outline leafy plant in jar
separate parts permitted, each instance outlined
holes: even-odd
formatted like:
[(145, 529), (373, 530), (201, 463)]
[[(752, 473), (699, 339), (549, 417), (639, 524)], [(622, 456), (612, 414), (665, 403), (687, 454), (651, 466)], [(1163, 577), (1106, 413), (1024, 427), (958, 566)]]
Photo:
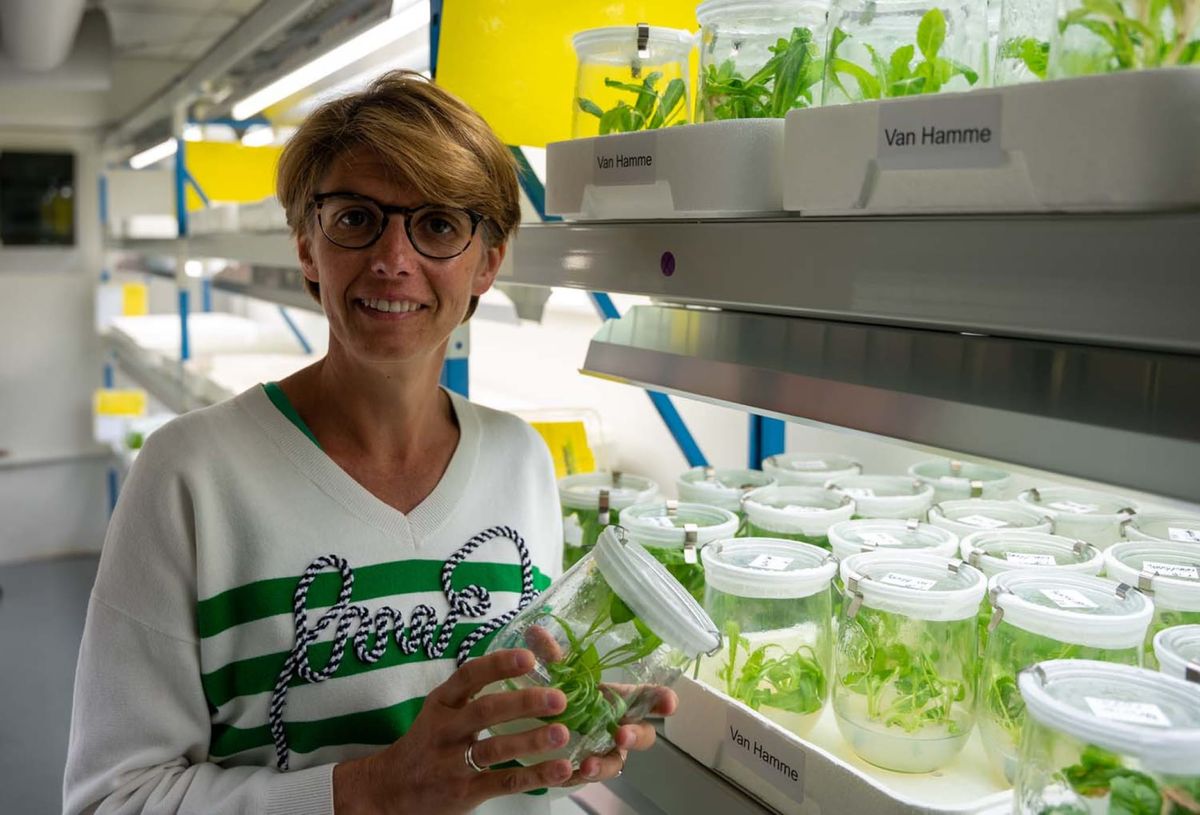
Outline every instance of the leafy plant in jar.
[(605, 77), (604, 86), (631, 94), (631, 100), (620, 100), (606, 111), (590, 99), (578, 97), (576, 101), (580, 110), (599, 119), (599, 135), (658, 129), (665, 127), (686, 124), (686, 86), (682, 78), (671, 79), (661, 93), (656, 89), (663, 76), (662, 72), (656, 71), (647, 75), (639, 85)]
[(781, 38), (767, 50), (773, 55), (756, 71), (748, 77), (738, 71), (732, 59), (723, 60), (719, 65), (708, 65), (701, 74), (699, 95), (702, 117), (707, 120), (717, 120), (782, 117), (791, 109), (811, 107), (814, 103), (813, 89), (820, 83), (824, 67), (812, 31), (806, 27), (794, 27), (788, 38)]

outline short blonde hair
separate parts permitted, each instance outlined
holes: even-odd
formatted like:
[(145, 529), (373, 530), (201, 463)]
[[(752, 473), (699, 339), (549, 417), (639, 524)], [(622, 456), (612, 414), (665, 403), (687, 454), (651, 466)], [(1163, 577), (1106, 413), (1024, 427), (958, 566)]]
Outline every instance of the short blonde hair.
[[(397, 70), (382, 74), (364, 90), (328, 102), (319, 107), (303, 123), (284, 148), (277, 167), (276, 189), (294, 237), (313, 226), (317, 187), (336, 161), (353, 150), (373, 153), (397, 179), (412, 187), (425, 201), (472, 209), (484, 216), (482, 232), (491, 247), (506, 242), (521, 222), (516, 159), (481, 116), (463, 102), (413, 71)], [(319, 284), (304, 280), (309, 293), (320, 302)], [(467, 318), (474, 312), (478, 298), (472, 296)]]

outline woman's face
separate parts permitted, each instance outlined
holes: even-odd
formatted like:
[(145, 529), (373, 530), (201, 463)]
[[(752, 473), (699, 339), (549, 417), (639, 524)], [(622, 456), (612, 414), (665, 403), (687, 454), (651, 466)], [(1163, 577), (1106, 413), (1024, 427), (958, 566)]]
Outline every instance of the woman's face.
[[(504, 247), (488, 247), (481, 223), (465, 253), (446, 260), (429, 259), (417, 252), (407, 236), (401, 215), (391, 215), (385, 231), (373, 245), (362, 249), (347, 249), (333, 244), (314, 220), (298, 239), (301, 266), (305, 277), (319, 284), (322, 306), (330, 325), (330, 342), (351, 356), (368, 363), (405, 362), (440, 354), (445, 342), (465, 316), (472, 295), (480, 296), (491, 287), (504, 254)], [(334, 163), (316, 192), (349, 192), (369, 197), (384, 205), (414, 207), (429, 203), (404, 184), (389, 178), (385, 166), (374, 156), (348, 154)]]

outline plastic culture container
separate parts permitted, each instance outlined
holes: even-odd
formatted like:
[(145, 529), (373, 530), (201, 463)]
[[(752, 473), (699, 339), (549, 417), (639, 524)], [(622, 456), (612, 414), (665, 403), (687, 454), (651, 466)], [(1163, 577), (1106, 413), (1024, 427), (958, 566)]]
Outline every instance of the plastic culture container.
[(1192, 682), (1200, 683), (1200, 625), (1182, 625), (1164, 629), (1156, 634), (1152, 640), (1160, 672), (1170, 676)]
[(956, 557), (959, 549), (959, 539), (953, 532), (913, 520), (905, 521), (894, 519), (859, 519), (840, 522), (830, 529), (829, 538), (833, 554), (840, 561), (853, 555), (880, 549), (891, 551), (921, 551), (941, 557)]
[(698, 601), (702, 601), (704, 590), (704, 575), (699, 553), (703, 546), (713, 541), (734, 537), (739, 527), (739, 519), (733, 512), (715, 507), (669, 500), (635, 505), (622, 510), (619, 520), (632, 539), (646, 548)]
[(766, 458), (763, 462), (763, 471), (774, 478), (779, 485), (814, 486), (821, 487), (831, 480), (859, 474), (862, 469), (859, 463), (850, 457), (836, 454), (800, 453), (785, 453)]
[(677, 490), (681, 501), (708, 505), (725, 509), (740, 515), (742, 499), (749, 491), (774, 484), (774, 479), (760, 470), (746, 469), (716, 469), (709, 467), (695, 467), (682, 474), (676, 481)]
[(701, 27), (700, 68), (696, 119), (702, 121), (759, 118), (782, 118), (790, 109), (811, 107), (819, 103), (822, 72), (821, 52), (826, 38), (827, 0), (708, 0), (699, 5), (696, 14)]
[(983, 744), (994, 772), (1008, 783), (1014, 782), (1025, 709), (1017, 684), (1019, 672), (1041, 661), (1056, 659), (1090, 659), (1138, 666), (1140, 650), (1154, 605), (1138, 591), (1103, 578), (1056, 569), (1029, 569), (1000, 573), (989, 581), (989, 597), (995, 610), (984, 656), (980, 687), (981, 706), (979, 719)]
[(958, 0), (942, 6), (925, 0), (834, 0), (830, 15), (822, 103), (830, 104), (966, 90), (986, 84), (987, 46), (987, 0)]
[(837, 725), (852, 749), (865, 761), (898, 772), (930, 772), (947, 764), (961, 751), (974, 724), (977, 653), (975, 615), (986, 588), (984, 575), (966, 563), (923, 553), (879, 551), (855, 555), (841, 562), (840, 574), (845, 586), (835, 651), (835, 679), (832, 693)]
[(579, 61), (573, 103), (572, 135), (576, 138), (655, 129), (688, 123), (690, 119), (690, 102), (688, 90), (689, 56), (694, 44), (694, 35), (688, 31), (643, 25), (591, 29), (576, 34), (572, 41)]
[(829, 549), (828, 531), (834, 524), (849, 519), (855, 511), (855, 501), (842, 494), (825, 488), (798, 486), (773, 486), (754, 490), (746, 495), (743, 504), (746, 517), (746, 536), (771, 537), (802, 541)]
[(1042, 80), (1048, 77), (1050, 41), (1055, 24), (1056, 0), (1000, 0), (997, 39), (993, 64), (993, 84), (997, 86), (1017, 84)]
[(1147, 541), (1129, 541), (1113, 545), (1105, 553), (1105, 573), (1111, 578), (1136, 587), (1153, 597), (1156, 612), (1145, 642), (1145, 665), (1151, 668), (1157, 667), (1152, 641), (1153, 636), (1162, 629), (1183, 624), (1200, 624), (1200, 548), (1192, 544)]
[(943, 501), (931, 507), (928, 513), (928, 519), (931, 524), (950, 530), (962, 538), (980, 531), (999, 530), (1007, 531), (1012, 530), (1049, 533), (1052, 528), (1052, 521), (1043, 514), (1011, 501), (980, 499)]
[(935, 459), (914, 464), (908, 469), (909, 475), (934, 488), (934, 502), (940, 502), (957, 499), (983, 498), (1001, 500), (1009, 497), (1012, 478), (1010, 474), (994, 467), (955, 460)]
[(858, 475), (835, 479), (830, 483), (835, 489), (852, 498), (856, 505), (855, 517), (872, 518), (917, 519), (923, 522), (933, 501), (934, 488), (915, 479), (903, 476), (870, 476)]
[(1123, 526), (1136, 513), (1136, 503), (1121, 496), (1086, 489), (1067, 487), (1031, 488), (1020, 493), (1017, 500), (1022, 504), (1051, 518), (1055, 534), (1085, 540), (1103, 549), (1121, 539)]
[(1021, 739), (1020, 761), (1012, 811), (1018, 815), (1161, 815), (1187, 815), (1196, 811), (1195, 802), (1200, 796), (1200, 687), (1135, 667), (1083, 660), (1043, 662), (1019, 675), (1019, 688), (1027, 708), (1027, 723)]
[(827, 551), (802, 542), (765, 538), (744, 538), (713, 543), (701, 550), (707, 583), (704, 607), (723, 633), (724, 649), (716, 658), (701, 660), (699, 678), (800, 736), (806, 734), (817, 720), (827, 700), (832, 648), (830, 583), (838, 567)]
[(1152, 540), (1200, 544), (1200, 517), (1188, 516), (1176, 514), (1148, 514), (1138, 513), (1125, 524), (1124, 535), (1127, 540)]
[(570, 475), (558, 480), (558, 487), (563, 516), (564, 538), (564, 570), (570, 568), (595, 544), (602, 529), (611, 523), (616, 523), (619, 511), (635, 504), (651, 501), (658, 493), (657, 483), (643, 477), (614, 471)]
[(513, 690), (534, 686), (559, 688), (569, 700), (563, 713), (541, 720), (518, 720), (493, 729), (502, 734), (520, 732), (550, 723), (563, 723), (571, 733), (567, 745), (556, 752), (521, 758), (526, 765), (565, 757), (576, 766), (588, 755), (608, 753), (615, 746), (611, 735), (622, 721), (636, 721), (649, 713), (657, 695), (655, 687), (671, 685), (688, 665), (702, 654), (718, 652), (721, 637), (704, 611), (666, 570), (617, 526), (605, 529), (593, 550), (496, 634), (488, 649), (529, 648), (536, 657), (535, 667), (523, 677), (494, 684), (490, 690)]
[(1110, 0), (1104, 3), (1093, 0), (1058, 0), (1057, 9), (1058, 16), (1050, 48), (1050, 77), (1057, 78), (1107, 73), (1128, 70), (1200, 65), (1200, 0), (1180, 0), (1156, 3), (1149, 0)]

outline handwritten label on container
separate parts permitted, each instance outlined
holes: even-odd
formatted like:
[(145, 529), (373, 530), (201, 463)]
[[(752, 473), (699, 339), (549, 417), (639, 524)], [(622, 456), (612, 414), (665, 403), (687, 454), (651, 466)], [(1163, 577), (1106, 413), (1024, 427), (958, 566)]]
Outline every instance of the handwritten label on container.
[(1009, 525), (1006, 521), (977, 514), (965, 516), (955, 519), (958, 523), (982, 529), (994, 529), (1006, 527)]
[(1098, 717), (1109, 720), (1128, 723), (1161, 727), (1171, 727), (1171, 721), (1157, 705), (1150, 703), (1143, 703), (1086, 696), (1085, 700), (1092, 712)]
[(937, 585), (935, 580), (894, 573), (888, 573), (878, 580), (880, 582), (889, 585), (921, 591), (927, 591)]
[(781, 571), (786, 569), (794, 561), (789, 558), (774, 556), (766, 554), (761, 554), (750, 561), (749, 566), (755, 568), (776, 571)]
[(827, 511), (825, 507), (807, 506), (790, 504), (783, 507), (784, 511), (791, 513), (819, 513)]
[(1056, 559), (1051, 555), (1015, 552), (1006, 552), (1005, 557), (1006, 561), (1024, 566), (1056, 566)]
[(1002, 98), (999, 93), (952, 94), (924, 99), (915, 98), (880, 104), (878, 119), (877, 164), (884, 169), (908, 170), (919, 169), (956, 169), (997, 167), (1005, 163), (1005, 153), (1001, 146), (1001, 124)]
[(619, 138), (598, 138), (594, 142), (592, 178), (595, 186), (653, 185), (657, 179), (657, 133), (651, 132), (624, 134)]
[(1169, 538), (1173, 541), (1195, 543), (1200, 543), (1200, 529), (1195, 529), (1175, 527), (1168, 527), (1168, 532)]
[(821, 460), (809, 460), (807, 461), (795, 461), (790, 463), (790, 468), (794, 470), (811, 471), (818, 471), (827, 469), (827, 465), (825, 461)]
[(1072, 589), (1040, 589), (1041, 593), (1059, 607), (1066, 609), (1095, 609), (1099, 606), (1079, 591)]
[(730, 704), (727, 709), (726, 737), (720, 752), (721, 759), (728, 758), (750, 770), (798, 804), (804, 801), (804, 752), (764, 726), (753, 717)]
[(862, 532), (859, 536), (864, 544), (871, 547), (903, 546), (903, 542), (891, 534), (884, 532)]
[(1096, 512), (1099, 508), (1097, 505), (1080, 503), (1071, 501), (1059, 501), (1048, 504), (1050, 508), (1069, 513), (1080, 514), (1086, 514)]
[(1143, 561), (1143, 569), (1156, 575), (1191, 580), (1200, 580), (1200, 567), (1151, 561)]
[(856, 499), (871, 498), (875, 497), (875, 493), (873, 489), (867, 488), (852, 488), (842, 488), (841, 491), (852, 498)]

